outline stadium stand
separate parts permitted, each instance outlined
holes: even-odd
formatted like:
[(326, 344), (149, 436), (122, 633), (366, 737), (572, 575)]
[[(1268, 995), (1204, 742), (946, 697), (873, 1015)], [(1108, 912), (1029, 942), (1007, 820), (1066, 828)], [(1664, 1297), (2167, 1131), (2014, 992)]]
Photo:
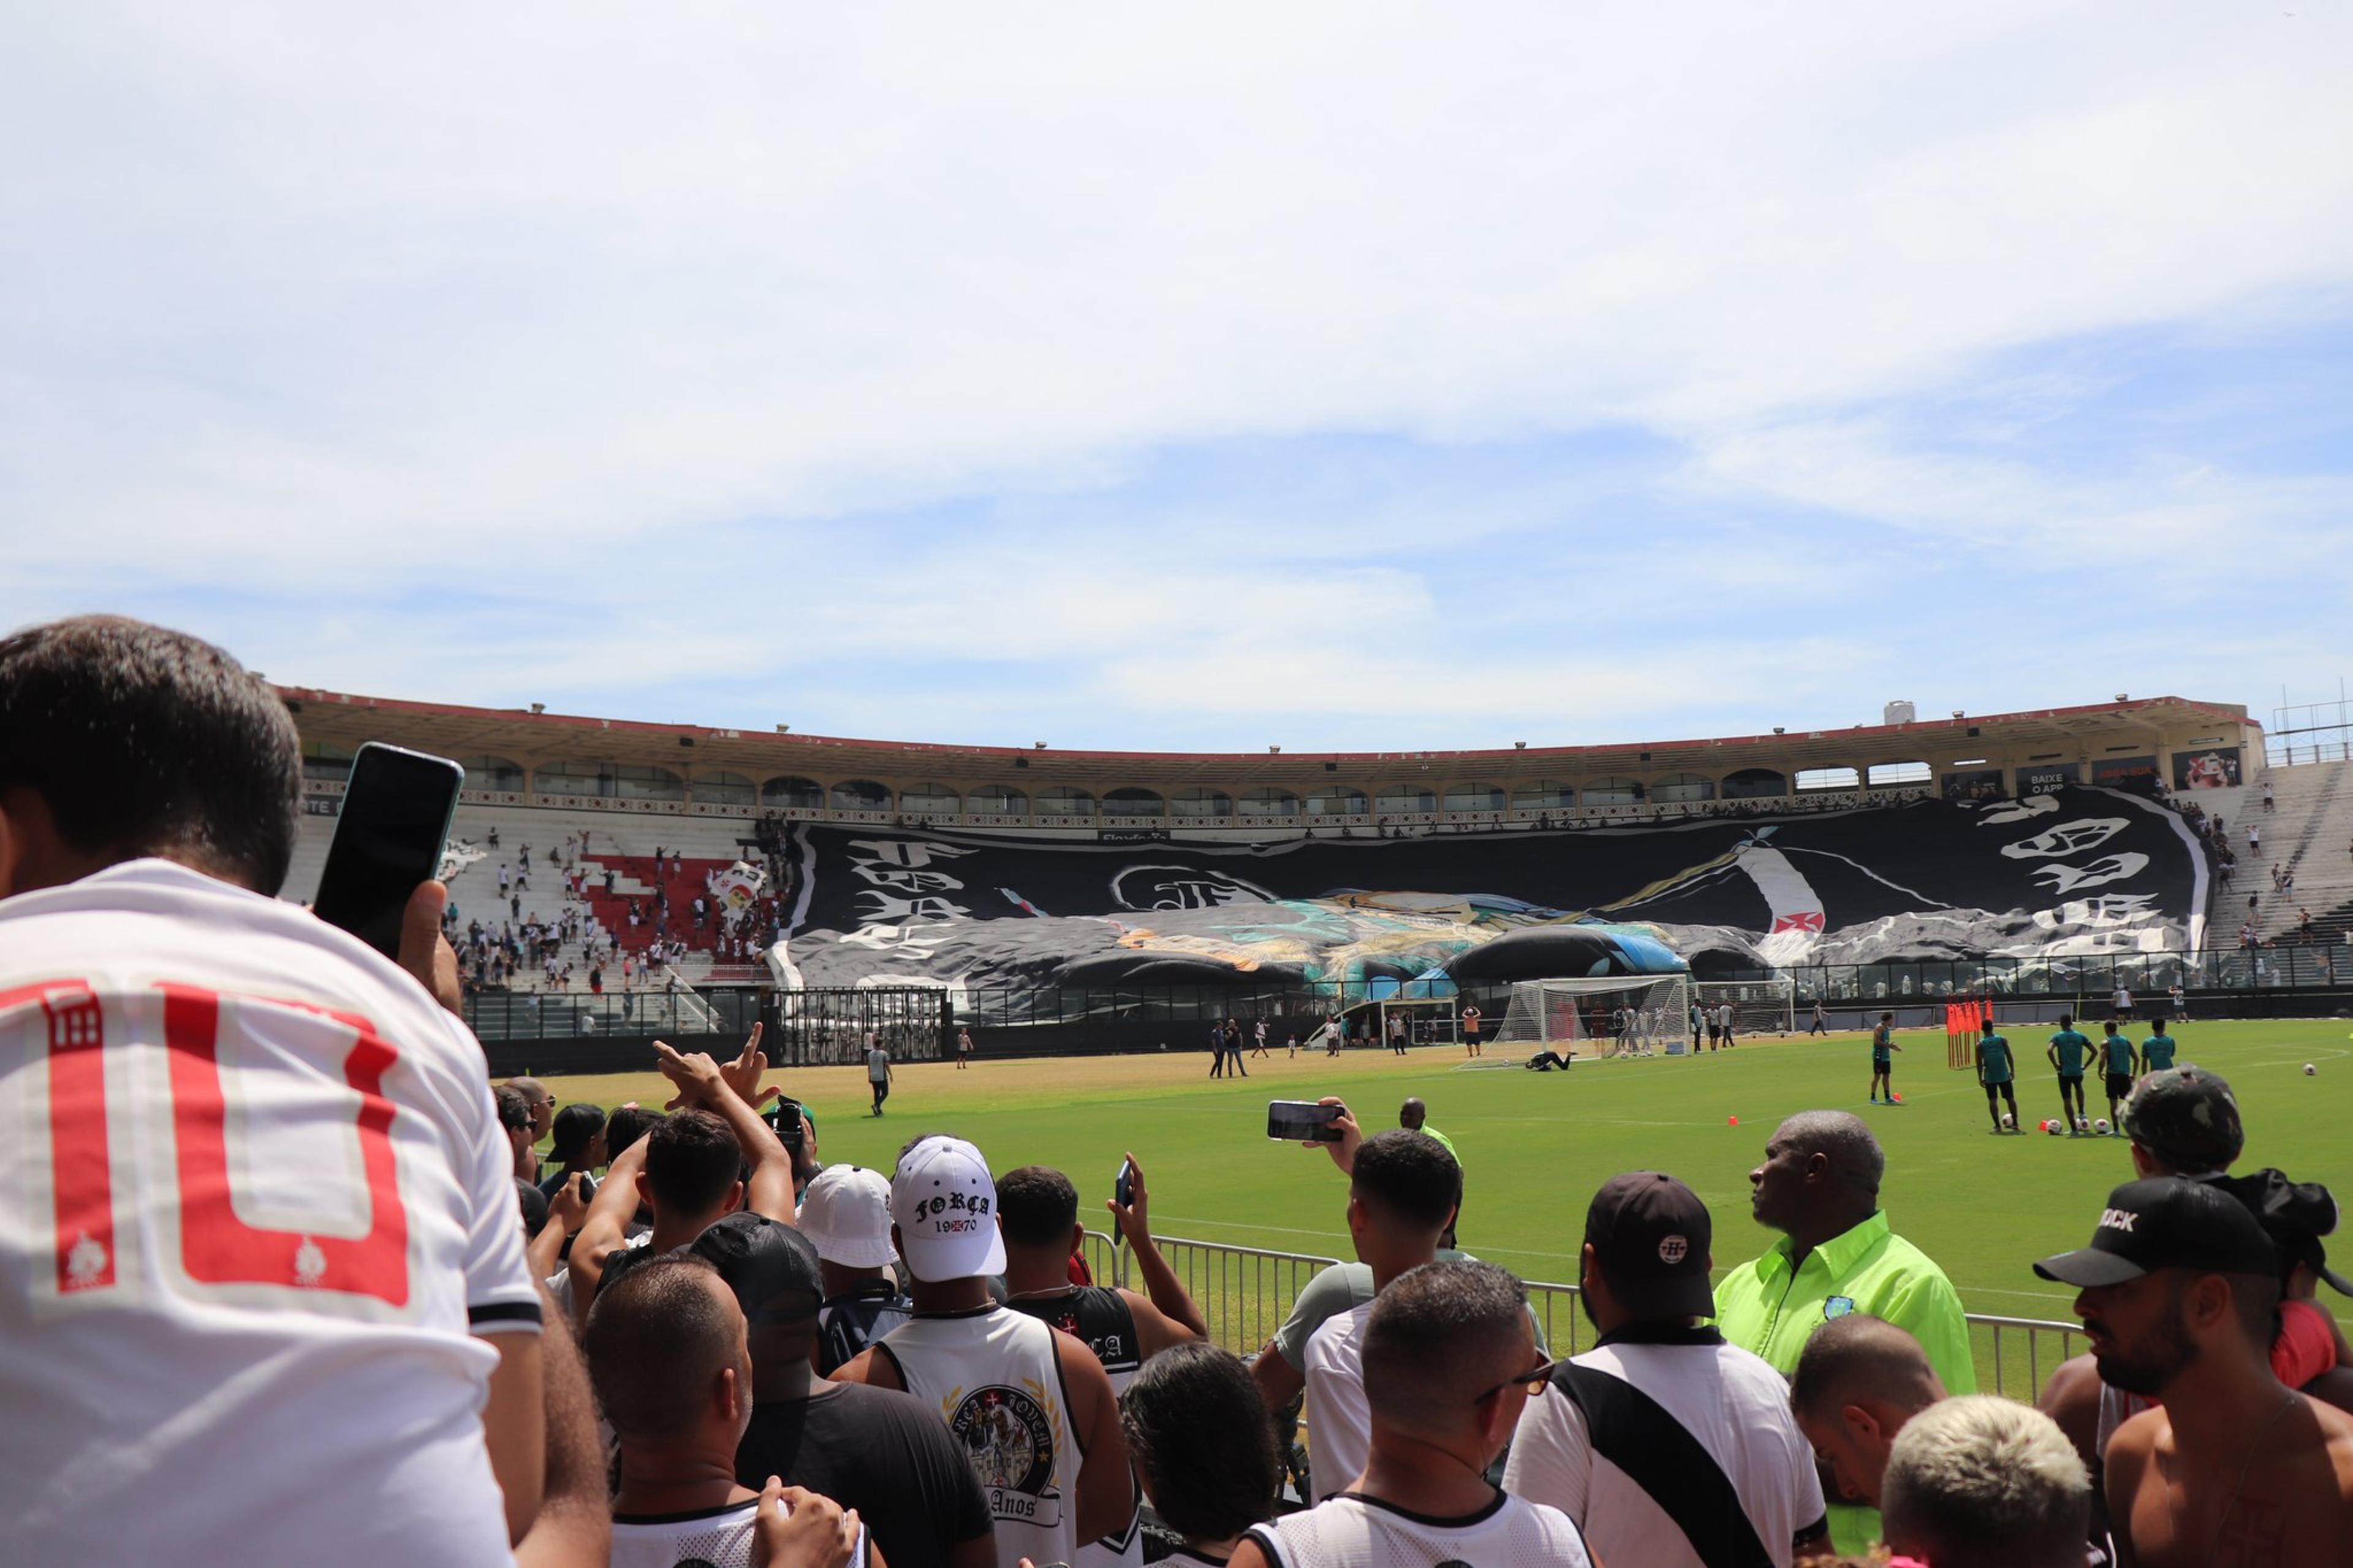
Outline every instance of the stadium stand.
[[(1454, 998), (1501, 1020), (1515, 982), (1570, 975), (1683, 973), (1703, 983), (1788, 981), (1799, 1008), (1914, 1007), (1989, 988), (2057, 1006), (2115, 988), (2225, 994), (2236, 1016), (2353, 993), (2353, 952), (2296, 941), (2297, 911), (2310, 906), (2322, 933), (2353, 921), (2353, 789), (2336, 786), (2343, 764), (2283, 764), (2242, 707), (2167, 698), (1946, 720), (1698, 741), (1419, 753), (1258, 754), (1087, 752), (851, 740), (432, 705), (280, 688), (302, 735), (307, 815), (289, 896), (308, 896), (355, 747), (375, 739), (456, 757), (469, 771), (448, 868), (460, 928), (553, 927), (554, 952), (472, 978), (508, 994), (474, 1020), (487, 1038), (553, 1041), (577, 1010), (582, 1036), (609, 1042), (646, 1020), (643, 1008), (539, 1006), (543, 992), (583, 993), (594, 951), (605, 994), (683, 987), (731, 1018), (756, 1005), (792, 1060), (832, 1060), (873, 1033), (928, 1056), (959, 1026), (1024, 1026), (1023, 1050), (1156, 1049), (1174, 1022), (1243, 1012), (1302, 1038), (1367, 1043), (1401, 1005), (1418, 1038), (1449, 1038)], [(763, 874), (753, 952), (692, 916), (692, 900), (741, 860)], [(579, 897), (567, 899), (543, 858), (586, 830)], [(537, 876), (501, 896), (496, 873), (529, 843)], [(2259, 896), (2261, 947), (2239, 945), (2250, 890)], [(2269, 867), (2294, 861), (2293, 897), (2270, 897)]]
[[(749, 959), (722, 961), (713, 951), (723, 928), (715, 919), (698, 927), (691, 911), (696, 895), (715, 902), (703, 879), (748, 858), (756, 865), (762, 859), (742, 820), (653, 818), (595, 810), (461, 805), (454, 817), (443, 871), (459, 931), (478, 918), (492, 930), (560, 921), (568, 909), (594, 919), (596, 931), (611, 936), (613, 948), (642, 958), (659, 932), (651, 913), (657, 888), (667, 893), (672, 912), (659, 934), (684, 944), (686, 952), (664, 967), (685, 985), (761, 979), (765, 973)], [(314, 895), (333, 827), (333, 816), (306, 813), (283, 897), (306, 902)], [(570, 990), (586, 991), (589, 963), (584, 934), (565, 938), (554, 950), (558, 968), (571, 967)], [(547, 858), (587, 833), (587, 851), (570, 853), (584, 886), (578, 898), (566, 891), (566, 877)], [(533, 963), (518, 973), (517, 989), (542, 989), (542, 968)], [(525, 847), (533, 854), (526, 889), (514, 879)], [(511, 872), (510, 890), (502, 897), (497, 875), (502, 865)], [(645, 915), (634, 929), (627, 917), (633, 900)], [(607, 989), (620, 991), (623, 978), (615, 965)], [(652, 856), (658, 847), (664, 853), (659, 875)]]
[[(2353, 936), (2353, 763), (2330, 762), (2273, 769), (2269, 775), (2275, 791), (2274, 809), (2253, 817), (2262, 826), (2263, 858), (2243, 860), (2236, 886), (2260, 893), (2258, 937), (2280, 944), (2345, 945)], [(2293, 877), (2292, 889), (2274, 895), (2268, 870), (2275, 865)], [(2309, 931), (2301, 926), (2300, 913), (2308, 910), (2313, 917)]]

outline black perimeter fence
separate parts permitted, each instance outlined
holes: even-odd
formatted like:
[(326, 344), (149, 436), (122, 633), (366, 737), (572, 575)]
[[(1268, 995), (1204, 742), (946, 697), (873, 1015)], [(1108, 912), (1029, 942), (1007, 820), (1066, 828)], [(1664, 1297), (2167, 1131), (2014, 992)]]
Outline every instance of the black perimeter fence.
[[(1349, 981), (1094, 987), (869, 987), (794, 991), (755, 986), (720, 986), (607, 994), (487, 993), (468, 998), (467, 1016), (499, 1071), (606, 1071), (643, 1068), (651, 1039), (741, 1038), (755, 1021), (765, 1025), (765, 1053), (780, 1066), (857, 1063), (872, 1042), (903, 1061), (951, 1057), (958, 1031), (968, 1031), (982, 1057), (1048, 1057), (1206, 1049), (1212, 1022), (1238, 1019), (1248, 1045), (1263, 1020), (1271, 1049), (1307, 1041), (1340, 1013), (1351, 1045), (1374, 1045), (1386, 1013), (1403, 1016), (1414, 1043), (1459, 1040), (1461, 1011), (1475, 1004), (1489, 1038), (1509, 1008), (1510, 984), (1473, 984), (1442, 998), (1413, 999), (1392, 982)], [(2179, 1009), (2187, 1017), (2338, 1016), (2353, 1010), (2353, 946), (2297, 946), (2189, 952), (1907, 961), (1766, 971), (1704, 967), (1694, 978), (1703, 982), (1792, 981), (1799, 1027), (1821, 1002), (1833, 1027), (1854, 1027), (1884, 1008), (1909, 1027), (1935, 1023), (1945, 996), (1987, 994), (2019, 1005), (2021, 1019), (2041, 1020), (2070, 1008), (2098, 1017), (2119, 988), (2131, 992), (2142, 1016), (2167, 1005), (2172, 987), (2183, 990)]]

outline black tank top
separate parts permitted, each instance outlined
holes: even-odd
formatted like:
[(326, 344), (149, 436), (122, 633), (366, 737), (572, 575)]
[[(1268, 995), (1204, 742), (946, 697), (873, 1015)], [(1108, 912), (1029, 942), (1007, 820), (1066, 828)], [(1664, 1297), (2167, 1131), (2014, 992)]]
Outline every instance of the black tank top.
[(1142, 1358), (1133, 1312), (1124, 1295), (1115, 1289), (1095, 1286), (1074, 1287), (1068, 1292), (1040, 1298), (1007, 1300), (1005, 1306), (1071, 1334), (1088, 1345), (1109, 1375), (1115, 1393), (1123, 1391), (1140, 1366)]

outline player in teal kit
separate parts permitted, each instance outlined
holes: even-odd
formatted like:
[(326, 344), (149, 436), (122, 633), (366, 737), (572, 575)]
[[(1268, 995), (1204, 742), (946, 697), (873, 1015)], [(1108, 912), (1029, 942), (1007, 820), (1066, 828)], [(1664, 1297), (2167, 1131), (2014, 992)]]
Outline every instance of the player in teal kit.
[(1871, 1089), (1872, 1102), (1879, 1102), (1879, 1092), (1883, 1087), (1887, 1093), (1886, 1104), (1897, 1103), (1892, 1090), (1892, 1052), (1902, 1049), (1892, 1041), (1893, 1012), (1883, 1013), (1873, 1033), (1871, 1045), (1873, 1073)]
[(2168, 1031), (2168, 1021), (2162, 1014), (2151, 1021), (2154, 1033), (2140, 1045), (2141, 1068), (2143, 1074), (2173, 1068), (2177, 1044)]
[(2122, 1022), (2112, 1019), (2108, 1024), (2101, 1049), (2105, 1076), (2105, 1088), (2110, 1106), (2110, 1123), (2121, 1133), (2120, 1105), (2130, 1097), (2138, 1062), (2137, 1053), (2132, 1044), (2121, 1032)]
[(1978, 1077), (1986, 1092), (1989, 1113), (1997, 1133), (2005, 1130), (2004, 1116), (1996, 1107), (1997, 1096), (2008, 1105), (2008, 1126), (2016, 1128), (2018, 1112), (2014, 1089), (2014, 1066), (2010, 1045), (2003, 1037), (1996, 1033), (1993, 1021), (1989, 1017), (1983, 1022), (1983, 1034), (1975, 1049)]
[(2063, 1102), (2063, 1116), (2071, 1136), (2082, 1131), (2087, 1117), (2084, 1098), (2084, 1079), (2091, 1042), (2073, 1028), (2072, 1016), (2061, 1015), (2058, 1031), (2051, 1037), (2047, 1055), (2057, 1073)]

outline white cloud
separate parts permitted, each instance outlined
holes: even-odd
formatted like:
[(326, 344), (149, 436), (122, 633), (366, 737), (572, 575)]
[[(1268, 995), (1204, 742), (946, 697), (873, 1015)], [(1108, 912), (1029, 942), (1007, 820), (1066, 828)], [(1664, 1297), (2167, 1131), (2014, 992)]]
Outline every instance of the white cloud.
[[(2342, 316), (2353, 266), (2353, 95), (2342, 91), (2348, 17), (2185, 8), (1735, 6), (1610, 15), (1538, 5), (1195, 7), (1183, 15), (1004, 7), (849, 13), (746, 5), (415, 6), (364, 15), (227, 4), (27, 12), (0, 55), (0, 135), (34, 153), (0, 166), (0, 527), (19, 618), (141, 585), (216, 586), (333, 606), (316, 628), (256, 630), (322, 668), (461, 687), (484, 665), (517, 679), (659, 683), (737, 663), (821, 686), (846, 658), (994, 657), (1060, 668), (1067, 700), (1115, 698), (1180, 715), (1269, 649), (1236, 627), (1290, 627), (1278, 650), (1327, 693), (1363, 650), (1311, 628), (1442, 624), (1461, 608), (1430, 563), (1493, 562), (1482, 595), (1522, 628), (1577, 593), (1572, 553), (1527, 542), (1572, 531), (1619, 584), (1798, 587), (1812, 546), (1725, 534), (1649, 560), (1606, 521), (1686, 493), (1649, 468), (1581, 458), (1507, 479), (1400, 460), (1392, 485), (1152, 493), (1151, 452), (1343, 437), (1506, 444), (1607, 428), (1688, 452), (1688, 491), (1713, 504), (1818, 506), (1968, 549), (2127, 536), (2177, 547), (2227, 529), (2321, 549), (2343, 482), (2237, 474), (2197, 451), (2140, 453), (2090, 475), (2032, 446), (2035, 399), (2064, 406), (2104, 373), (2089, 364), (2019, 386), (2013, 446), (1934, 442), (1902, 403), (1984, 376), (2005, 351), (2137, 326)], [(1617, 671), (1624, 702), (1670, 704), (1726, 666), (1704, 652), (1689, 669)], [(1493, 673), (1398, 651), (1365, 682), (1437, 688)], [(754, 598), (772, 635), (752, 649), (699, 618), (717, 590)], [(523, 636), (472, 595), (546, 601)], [(1512, 677), (1510, 700), (1567, 719), (1616, 710), (1567, 707)], [(973, 502), (918, 531), (892, 516)], [(1145, 651), (1089, 670), (1124, 638)]]

